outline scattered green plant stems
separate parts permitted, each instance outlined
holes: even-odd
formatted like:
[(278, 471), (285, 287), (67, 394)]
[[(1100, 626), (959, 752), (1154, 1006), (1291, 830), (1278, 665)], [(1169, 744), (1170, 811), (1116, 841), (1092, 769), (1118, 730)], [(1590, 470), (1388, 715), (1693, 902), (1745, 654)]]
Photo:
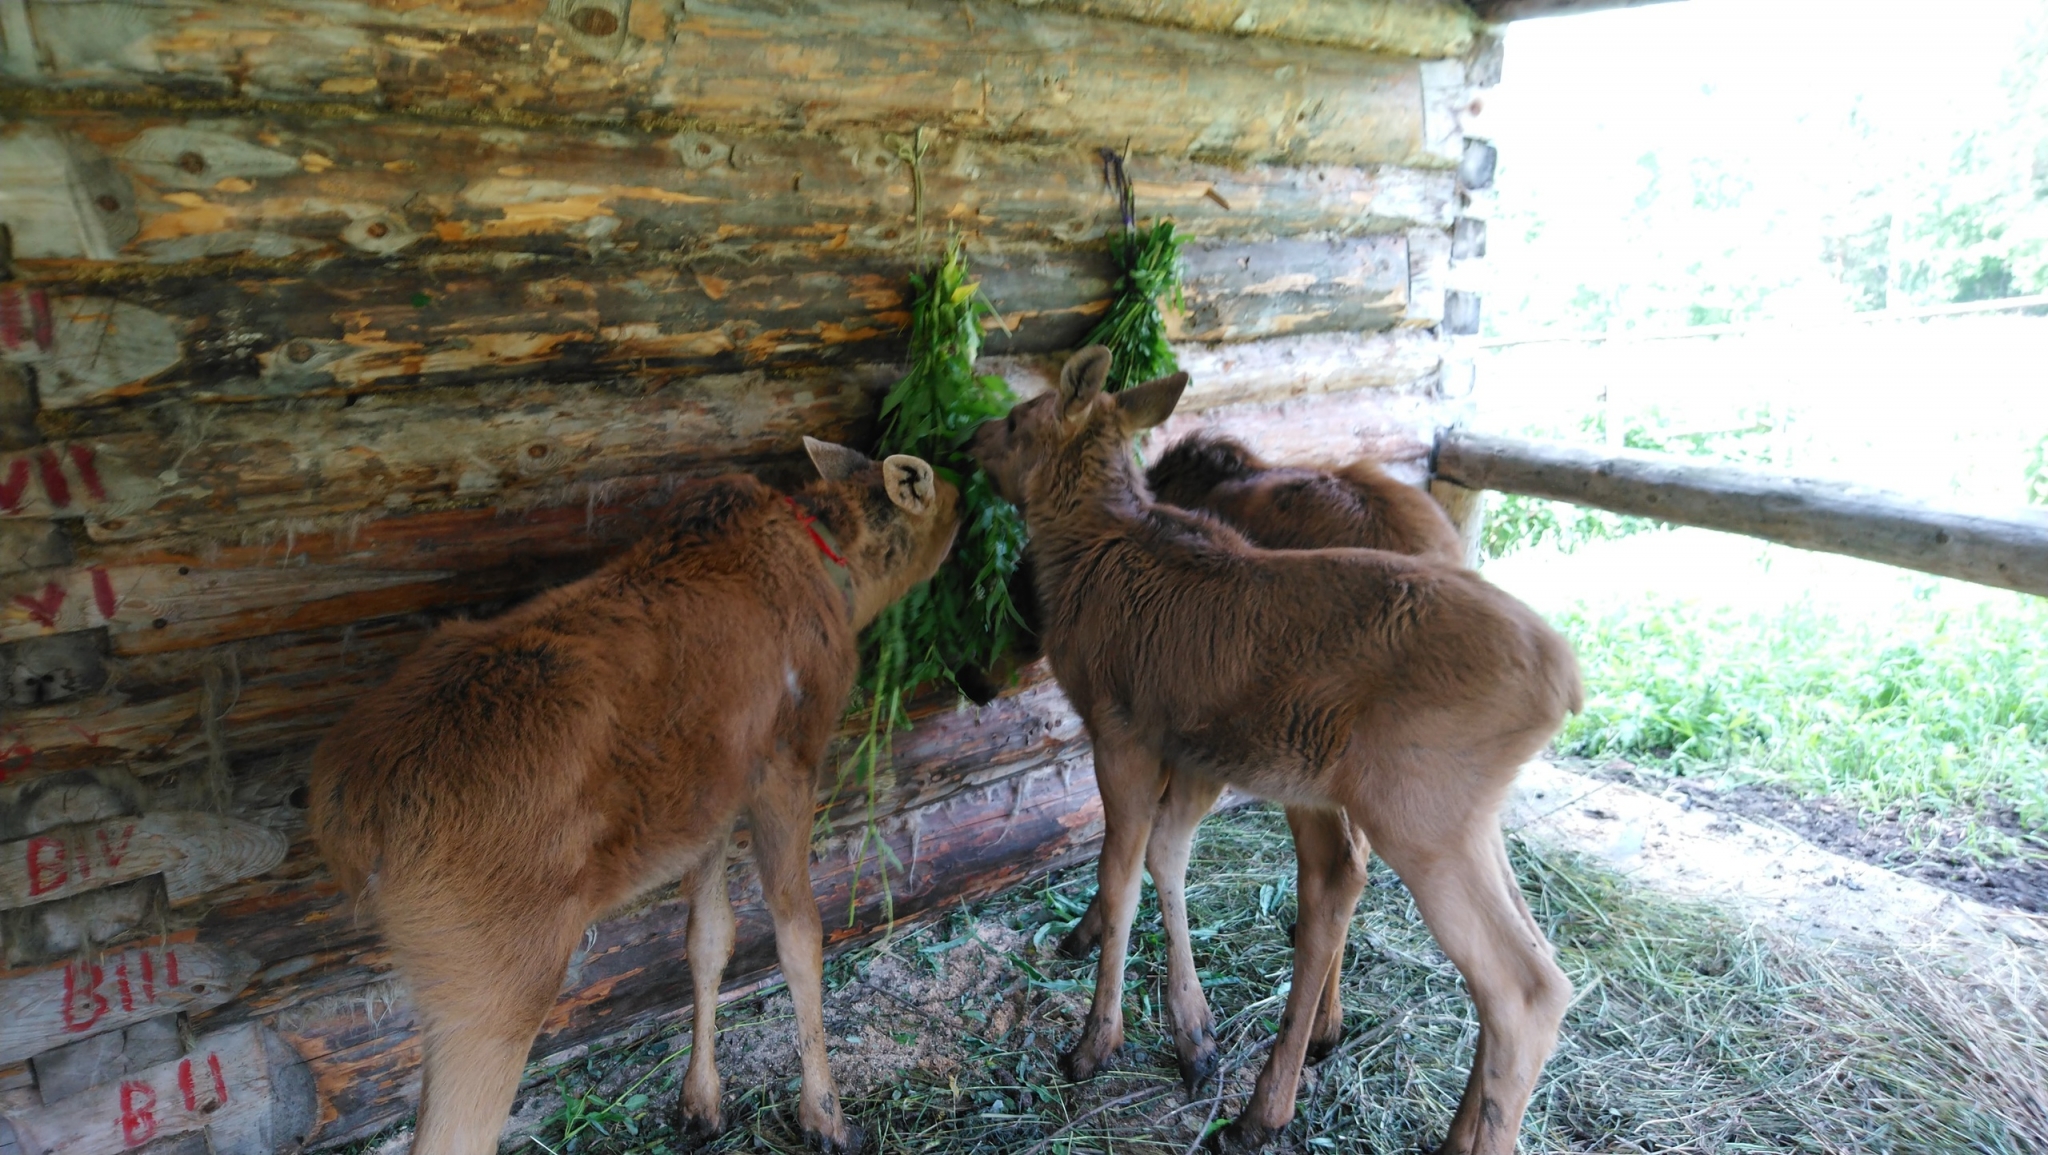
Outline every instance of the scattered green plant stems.
[[(964, 449), (965, 438), (981, 422), (1005, 414), (1016, 399), (1002, 377), (973, 373), (982, 340), (981, 320), (993, 312), (970, 275), (957, 238), (932, 269), (914, 276), (909, 371), (883, 398), (875, 457), (902, 452), (921, 457), (961, 490), (962, 525), (950, 557), (933, 578), (884, 611), (864, 634), (856, 710), (865, 716), (866, 730), (851, 754), (841, 786), (852, 776), (867, 795), (869, 818), (855, 865), (855, 901), (870, 841), (882, 859), (901, 867), (876, 830), (874, 810), (879, 769), (889, 754), (893, 732), (909, 725), (905, 701), (920, 685), (953, 681), (956, 671), (970, 665), (989, 668), (1024, 639), (1026, 627), (1009, 596), (1009, 582), (1025, 550), (1025, 528), (1015, 508), (998, 496)], [(886, 868), (882, 869), (886, 918), (894, 918)]]

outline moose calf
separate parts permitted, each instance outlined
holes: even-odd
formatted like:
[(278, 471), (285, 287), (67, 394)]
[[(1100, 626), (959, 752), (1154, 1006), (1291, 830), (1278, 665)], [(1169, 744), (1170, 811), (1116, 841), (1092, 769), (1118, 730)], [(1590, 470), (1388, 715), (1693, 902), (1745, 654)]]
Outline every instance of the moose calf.
[(819, 769), (857, 673), (857, 631), (941, 564), (958, 526), (958, 491), (918, 457), (892, 456), (877, 465), (852, 449), (805, 439), (822, 479), (791, 498), (743, 475), (692, 484), (676, 499), (659, 530), (598, 572), (488, 622), (447, 624), (332, 731), (314, 756), (310, 821), (318, 846), (342, 884), (373, 914), (422, 1016), (425, 1069), (415, 1151), (420, 1155), (487, 1155), (494, 1150), (529, 1051), (588, 923), (639, 892), (680, 877), (690, 898), (687, 949), (694, 985), (695, 1045), (680, 1107), (687, 1126), (716, 1132), (721, 1116), (714, 1043), (719, 981), (735, 940), (724, 855), (736, 816), (745, 811), (795, 1015), (802, 1070), (801, 1125), (827, 1151), (855, 1151), (862, 1136), (844, 1119), (827, 1062), (822, 1012), (821, 922), (807, 867)]
[(1001, 494), (1021, 507), (1031, 534), (1043, 643), (1056, 677), (1090, 733), (1107, 828), (1101, 862), (1102, 954), (1094, 1000), (1079, 1042), (1062, 1060), (1073, 1078), (1092, 1076), (1121, 1044), (1123, 971), (1145, 847), (1169, 771), (1221, 781), (1320, 818), (1294, 827), (1300, 874), (1294, 976), (1277, 1040), (1244, 1111), (1217, 1138), (1226, 1149), (1256, 1150), (1289, 1121), (1318, 1006), (1375, 848), (1406, 883), (1439, 944), (1466, 977), (1482, 1024), (1475, 1062), (1443, 1151), (1510, 1152), (1536, 1076), (1554, 1044), (1570, 988), (1520, 895), (1508, 863), (1497, 815), (1516, 770), (1581, 702), (1577, 665), (1566, 643), (1532, 611), (1463, 568), (1371, 549), (1261, 550), (1215, 519), (1154, 502), (1130, 455), (1132, 435), (1168, 417), (1187, 383), (1184, 373), (1107, 396), (1108, 351), (1095, 346), (1070, 359), (1056, 388), (977, 430), (971, 448)]
[[(1366, 460), (1333, 470), (1270, 465), (1234, 439), (1197, 433), (1169, 447), (1145, 475), (1157, 502), (1218, 516), (1255, 546), (1267, 549), (1368, 548), (1410, 555), (1454, 566), (1463, 565), (1463, 548), (1453, 525), (1435, 501)], [(1200, 988), (1187, 927), (1183, 882), (1194, 830), (1222, 792), (1221, 781), (1168, 768), (1168, 784), (1156, 810), (1144, 861), (1156, 884), (1168, 943), (1167, 1007), (1180, 1070), (1190, 1090), (1213, 1074), (1218, 1060), (1213, 1018)], [(1306, 1062), (1320, 1062), (1341, 1040), (1340, 968), (1334, 964), (1325, 983), (1306, 1052)], [(1100, 943), (1103, 904), (1099, 892), (1059, 949), (1067, 958), (1083, 958)], [(1335, 812), (1309, 807), (1287, 807), (1291, 827), (1331, 822)], [(1340, 930), (1333, 957), (1341, 961), (1346, 927)], [(1334, 830), (1316, 839), (1320, 845), (1338, 837)]]

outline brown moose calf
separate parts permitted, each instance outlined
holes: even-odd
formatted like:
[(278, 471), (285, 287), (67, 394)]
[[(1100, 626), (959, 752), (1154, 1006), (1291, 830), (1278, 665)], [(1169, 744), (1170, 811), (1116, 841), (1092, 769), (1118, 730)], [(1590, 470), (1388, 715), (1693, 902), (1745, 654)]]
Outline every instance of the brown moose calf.
[(1106, 396), (1107, 350), (1092, 347), (1068, 362), (1057, 388), (976, 431), (972, 450), (1003, 495), (1022, 507), (1031, 534), (1043, 643), (1056, 677), (1090, 732), (1106, 825), (1100, 872), (1102, 952), (1094, 1001), (1079, 1042), (1062, 1060), (1073, 1077), (1092, 1076), (1121, 1044), (1123, 972), (1142, 859), (1169, 772), (1214, 779), (1322, 818), (1294, 828), (1300, 875), (1294, 975), (1277, 1041), (1243, 1113), (1217, 1137), (1225, 1148), (1257, 1149), (1293, 1117), (1297, 1084), (1328, 977), (1376, 848), (1407, 885), (1438, 942), (1467, 979), (1481, 1022), (1476, 1058), (1444, 1152), (1511, 1152), (1534, 1080), (1550, 1052), (1571, 990), (1513, 881), (1497, 819), (1513, 775), (1581, 701), (1576, 663), (1566, 643), (1533, 612), (1462, 567), (1366, 549), (1262, 550), (1217, 520), (1154, 502), (1130, 455), (1131, 436), (1167, 418), (1187, 383), (1184, 373)]
[(682, 877), (690, 900), (687, 947), (694, 985), (695, 1043), (681, 1107), (687, 1125), (715, 1132), (721, 1123), (714, 1041), (718, 985), (735, 938), (724, 854), (737, 815), (746, 812), (784, 975), (794, 1000), (803, 1077), (800, 1122), (827, 1151), (857, 1150), (861, 1134), (844, 1119), (827, 1063), (821, 1004), (821, 923), (807, 867), (819, 767), (855, 680), (858, 629), (940, 565), (958, 525), (957, 492), (920, 459), (897, 455), (877, 465), (851, 449), (805, 439), (823, 480), (788, 498), (743, 475), (695, 483), (676, 499), (661, 529), (597, 573), (488, 622), (447, 624), (379, 689), (361, 699), (316, 752), (310, 796), (313, 835), (336, 876), (376, 919), (423, 1020), (424, 1068), (417, 1155), (486, 1155), (494, 1150), (534, 1036), (557, 997), (573, 948), (591, 921), (643, 890)]
[[(1433, 499), (1394, 478), (1370, 460), (1331, 470), (1271, 465), (1233, 439), (1197, 433), (1169, 447), (1146, 473), (1146, 483), (1158, 502), (1218, 517), (1256, 546), (1267, 549), (1363, 548), (1384, 550), (1462, 566), (1463, 549), (1454, 526)], [(1191, 1090), (1214, 1073), (1217, 1057), (1214, 1021), (1200, 987), (1187, 925), (1183, 882), (1194, 831), (1223, 790), (1221, 781), (1168, 767), (1168, 783), (1155, 813), (1144, 862), (1156, 884), (1168, 945), (1167, 1009), (1182, 1076)], [(1330, 967), (1306, 1053), (1306, 1062), (1320, 1062), (1342, 1039), (1341, 968)], [(1059, 949), (1068, 958), (1082, 959), (1100, 943), (1103, 904), (1099, 892)], [(1334, 821), (1334, 811), (1309, 807), (1287, 807), (1288, 823), (1297, 830)], [(1307, 836), (1318, 844), (1334, 844), (1342, 831), (1330, 830)], [(1342, 959), (1343, 929), (1332, 957)]]

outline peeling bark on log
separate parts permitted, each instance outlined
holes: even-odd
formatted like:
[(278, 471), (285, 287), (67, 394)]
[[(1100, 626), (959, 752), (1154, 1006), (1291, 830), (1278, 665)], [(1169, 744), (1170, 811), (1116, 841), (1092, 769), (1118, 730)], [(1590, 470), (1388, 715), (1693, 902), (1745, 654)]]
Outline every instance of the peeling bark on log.
[(81, 5), (25, 0), (36, 38), (30, 50), (51, 65), (38, 82), (58, 88), (124, 86), (140, 101), (213, 92), (224, 101), (298, 101), (322, 112), (378, 109), (517, 128), (581, 119), (659, 131), (726, 129), (829, 131), (852, 124), (907, 133), (922, 125), (983, 139), (1124, 142), (1140, 153), (1308, 163), (1447, 165), (1458, 159), (1424, 134), (1419, 62), (1312, 45), (1234, 38), (997, 5), (967, 11), (950, 3), (816, 0), (795, 10), (694, 2), (650, 39), (613, 17), (611, 35), (591, 38), (536, 0), (477, 10), (371, 5), (193, 3), (172, 7)]
[[(906, 266), (915, 258), (911, 170), (888, 133), (856, 130), (832, 134), (684, 132), (666, 136), (260, 117), (193, 124), (158, 114), (60, 113), (0, 131), (0, 166), (59, 130), (74, 152), (102, 155), (126, 184), (140, 226), (125, 244), (98, 257), (77, 245), (73, 257), (159, 264), (233, 256), (279, 270), (345, 255), (410, 260), (476, 252), (534, 252), (619, 262), (712, 259), (764, 261), (876, 254)], [(1448, 227), (1456, 211), (1453, 172), (1404, 168), (1220, 166), (1142, 157), (1130, 161), (1140, 205), (1171, 217), (1189, 237), (1250, 242), (1298, 235), (1388, 232), (1411, 226)], [(978, 256), (1020, 248), (1095, 244), (1117, 225), (1114, 197), (1104, 188), (1096, 146), (971, 142), (949, 137), (932, 142), (921, 166), (928, 226), (958, 232)], [(12, 192), (0, 194), (0, 218), (13, 221), (17, 234), (48, 227)], [(66, 262), (36, 263), (42, 277)]]
[(1438, 476), (1468, 487), (1552, 498), (1613, 511), (1747, 535), (1806, 549), (1842, 554), (1977, 583), (2048, 596), (2048, 514), (2025, 510), (2003, 517), (1938, 508), (1906, 496), (1836, 480), (1800, 477), (1755, 467), (1709, 464), (1669, 455), (1573, 446), (1451, 431), (1438, 443), (1435, 466)]
[(1462, 56), (1471, 49), (1479, 25), (1461, 0), (1265, 0), (1255, 5), (1238, 0), (1011, 0), (1024, 8), (1050, 8), (1084, 14), (1194, 30), (1336, 46), (1424, 59)]

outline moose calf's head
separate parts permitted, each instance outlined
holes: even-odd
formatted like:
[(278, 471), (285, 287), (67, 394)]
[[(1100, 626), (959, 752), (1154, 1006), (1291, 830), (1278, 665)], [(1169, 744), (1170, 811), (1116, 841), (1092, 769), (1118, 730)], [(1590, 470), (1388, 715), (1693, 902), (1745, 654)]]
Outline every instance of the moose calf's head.
[(1028, 512), (1038, 505), (1060, 509), (1102, 480), (1120, 476), (1135, 479), (1135, 465), (1128, 447), (1135, 434), (1163, 422), (1172, 412), (1189, 380), (1182, 372), (1111, 394), (1103, 392), (1112, 359), (1106, 347), (1092, 346), (1075, 354), (1064, 366), (1056, 389), (1015, 406), (1004, 419), (985, 422), (970, 439), (970, 453), (989, 475), (999, 494)]
[(824, 480), (808, 489), (805, 496), (842, 507), (844, 516), (825, 516), (841, 541), (823, 543), (842, 559), (851, 581), (854, 625), (858, 630), (913, 587), (930, 578), (947, 556), (959, 525), (959, 491), (921, 458), (905, 454), (890, 455), (878, 464), (857, 450), (806, 436), (804, 446)]

